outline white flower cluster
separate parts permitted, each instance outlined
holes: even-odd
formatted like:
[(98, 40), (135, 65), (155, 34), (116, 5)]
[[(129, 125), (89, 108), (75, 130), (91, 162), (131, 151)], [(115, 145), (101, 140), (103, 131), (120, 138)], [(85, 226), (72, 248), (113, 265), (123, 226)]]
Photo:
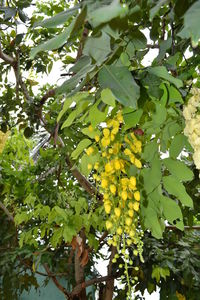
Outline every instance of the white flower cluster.
[(200, 111), (200, 89), (194, 88), (193, 87), (192, 92), (193, 96), (190, 99), (187, 106), (184, 107), (183, 114), (185, 121), (186, 127), (185, 125), (184, 133), (188, 138), (189, 141), (194, 150), (193, 159), (195, 164), (198, 170), (199, 169), (200, 171), (200, 114), (198, 114), (198, 107)]

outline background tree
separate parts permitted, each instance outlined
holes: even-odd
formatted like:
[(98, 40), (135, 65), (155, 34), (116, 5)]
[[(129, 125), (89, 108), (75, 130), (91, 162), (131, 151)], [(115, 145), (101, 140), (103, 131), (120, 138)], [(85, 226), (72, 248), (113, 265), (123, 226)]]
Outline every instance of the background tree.
[[(93, 297), (87, 293), (87, 287), (93, 285), (97, 291), (97, 299), (133, 299), (134, 291), (148, 289), (149, 293), (160, 287), (160, 299), (196, 299), (199, 285), (199, 242), (198, 226), (199, 218), (199, 172), (192, 160), (198, 152), (199, 62), (199, 32), (200, 1), (92, 1), (49, 1), (35, 2), (31, 0), (21, 1), (1, 1), (0, 11), (1, 37), (0, 43), (1, 109), (0, 199), (1, 215), (0, 273), (1, 299), (19, 299), (22, 290), (37, 286), (36, 273), (53, 281), (66, 299), (89, 299)], [(58, 61), (62, 65), (64, 81), (60, 85), (40, 84), (43, 74), (49, 75)], [(95, 259), (106, 259), (109, 254), (108, 274), (102, 277), (94, 268)], [(144, 64), (144, 57), (152, 49), (158, 49), (158, 54), (149, 67)], [(124, 284), (123, 291), (116, 284), (115, 278)], [(64, 287), (58, 279), (64, 276), (67, 282)], [(188, 131), (184, 133), (185, 123), (190, 125)], [(184, 231), (184, 225), (193, 232)], [(39, 266), (43, 266), (44, 272), (40, 271)]]

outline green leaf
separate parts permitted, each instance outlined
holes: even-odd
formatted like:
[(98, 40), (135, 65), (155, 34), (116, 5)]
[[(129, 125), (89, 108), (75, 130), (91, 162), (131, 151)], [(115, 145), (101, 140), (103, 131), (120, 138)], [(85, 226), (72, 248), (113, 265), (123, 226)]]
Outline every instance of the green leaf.
[(88, 127), (87, 128), (83, 128), (81, 131), (83, 134), (88, 136), (92, 139), (94, 139), (96, 135), (100, 135), (100, 131), (96, 129), (95, 130), (93, 129), (91, 133), (91, 129), (90, 131)]
[(181, 210), (176, 201), (169, 198), (165, 196), (161, 196), (160, 199), (161, 204), (163, 209), (163, 213), (166, 219), (167, 220), (173, 225), (175, 225), (178, 229), (183, 230), (184, 230), (183, 218)]
[(58, 206), (54, 206), (53, 210), (54, 209), (55, 212), (56, 210), (56, 213), (60, 216), (66, 221), (67, 221), (68, 217), (66, 210), (61, 208)]
[(200, 37), (200, 28), (199, 24), (200, 16), (200, 0), (198, 0), (187, 10), (184, 16), (184, 28), (178, 35), (183, 38), (187, 37), (185, 38), (191, 37), (192, 43), (192, 44), (195, 48), (198, 44)]
[(169, 99), (168, 104), (175, 103), (179, 103), (183, 104), (184, 102), (182, 98), (182, 95), (181, 94), (175, 87), (171, 86), (169, 88), (168, 86), (169, 95)]
[(99, 65), (106, 59), (108, 55), (111, 51), (110, 44), (110, 37), (106, 33), (102, 32), (101, 36), (97, 37), (89, 37), (86, 41), (84, 46), (83, 53), (84, 55), (92, 57), (97, 63)]
[[(139, 30), (135, 28), (134, 28), (132, 32), (130, 33), (131, 35), (131, 42), (134, 46), (134, 48), (135, 50), (139, 50), (145, 48), (147, 43), (147, 40), (144, 34)], [(132, 44), (129, 44), (129, 51), (130, 49), (130, 45)]]
[(66, 22), (71, 16), (75, 15), (77, 11), (80, 7), (80, 5), (77, 5), (72, 8), (65, 11), (63, 11), (50, 18), (47, 19), (39, 22), (36, 22), (33, 26), (33, 28), (35, 28), (39, 26), (49, 28), (54, 28)]
[(192, 171), (186, 166), (184, 162), (177, 160), (175, 160), (171, 158), (167, 158), (163, 160), (164, 165), (165, 165), (172, 175), (176, 176), (179, 180), (184, 181), (190, 181), (192, 180), (194, 176)]
[(159, 222), (157, 214), (155, 210), (151, 207), (146, 207), (148, 208), (142, 207), (142, 212), (144, 221), (144, 225), (146, 229), (150, 229), (153, 236), (158, 239), (162, 238), (163, 230), (163, 229), (160, 222)]
[(56, 93), (57, 95), (65, 93), (67, 93), (67, 94), (73, 91), (77, 86), (79, 83), (79, 86), (81, 86), (80, 81), (82, 80), (83, 84), (86, 77), (87, 73), (93, 70), (95, 66), (96, 65), (92, 65), (88, 64), (89, 65), (86, 65), (76, 74), (69, 79), (65, 81), (62, 85), (57, 88)]
[(129, 106), (135, 109), (137, 108), (137, 101), (139, 98), (140, 94), (140, 90), (128, 68), (124, 67), (119, 67), (112, 65), (108, 66), (106, 65), (100, 70), (99, 75), (99, 81), (100, 85), (104, 88), (109, 88), (112, 92), (116, 99), (118, 101), (125, 106)]
[(167, 67), (161, 66), (155, 66), (157, 67), (152, 67), (148, 68), (148, 72), (151, 74), (155, 75), (172, 83), (178, 88), (182, 87), (183, 85), (183, 84), (181, 80), (176, 78), (169, 74), (166, 68)]
[(138, 109), (138, 110), (131, 112), (132, 113), (123, 114), (123, 118), (125, 123), (125, 130), (127, 130), (131, 128), (133, 128), (138, 124), (143, 113), (143, 110), (142, 109)]
[(109, 88), (105, 88), (107, 89), (103, 89), (101, 93), (101, 98), (104, 103), (113, 107), (115, 107), (115, 96), (114, 98), (113, 94)]
[(50, 240), (51, 243), (53, 248), (56, 248), (57, 245), (61, 243), (63, 234), (63, 227), (61, 227), (57, 229), (54, 229), (53, 235)]
[(146, 161), (147, 161), (151, 162), (154, 158), (155, 156), (158, 152), (158, 147), (157, 140), (152, 140), (154, 141), (149, 141), (148, 144), (146, 144), (143, 150), (142, 154), (142, 158)]
[(129, 7), (121, 5), (119, 0), (113, 0), (111, 4), (107, 5), (103, 5), (99, 8), (94, 10), (93, 11), (88, 13), (88, 22), (94, 27), (96, 27), (103, 23), (106, 23), (113, 19), (117, 17), (121, 17), (125, 16), (126, 13), (128, 13), (128, 8)]
[(66, 120), (63, 124), (61, 128), (62, 129), (66, 128), (64, 127), (69, 127), (82, 112), (84, 112), (84, 111), (88, 106), (91, 102), (91, 100), (85, 99), (79, 103), (78, 104), (76, 108), (71, 112)]
[(66, 224), (64, 224), (63, 229), (63, 237), (66, 243), (71, 242), (74, 235), (75, 236), (77, 234), (75, 228)]
[(184, 147), (184, 146), (186, 143), (186, 138), (183, 134), (179, 134), (177, 135), (176, 135), (172, 141), (171, 145), (169, 149), (169, 151), (170, 157), (175, 158), (173, 159), (177, 158), (177, 157), (181, 152)]
[(80, 141), (76, 148), (72, 153), (71, 156), (73, 159), (77, 159), (82, 152), (92, 143), (91, 140), (87, 139), (82, 139), (84, 140)]
[(166, 4), (164, 3), (168, 1), (166, 0), (160, 0), (155, 2), (156, 4), (152, 9), (151, 7), (150, 14), (150, 21), (152, 21), (154, 17), (160, 9), (163, 4)]
[(35, 59), (34, 58), (37, 54), (38, 53), (42, 51), (48, 51), (57, 49), (64, 45), (67, 41), (70, 36), (73, 29), (73, 27), (75, 23), (75, 18), (70, 25), (60, 34), (49, 40), (44, 43), (43, 43), (32, 49), (31, 48), (30, 57), (31, 59)]
[(166, 276), (170, 276), (170, 272), (168, 268), (154, 267), (152, 273), (152, 279), (154, 279), (155, 278), (158, 284), (160, 282), (160, 278), (164, 278), (166, 281)]
[(156, 187), (158, 187), (161, 181), (162, 176), (161, 169), (161, 163), (159, 158), (155, 157), (152, 161), (151, 164), (151, 168), (146, 168), (141, 171), (141, 175), (143, 176), (144, 180), (144, 188), (147, 194), (151, 193)]
[(193, 202), (191, 198), (187, 193), (183, 184), (175, 177), (171, 175), (169, 176), (167, 176), (163, 177), (163, 184), (168, 193), (175, 196), (182, 204), (189, 207), (193, 207)]
[(73, 96), (67, 98), (64, 103), (63, 108), (60, 112), (57, 118), (57, 122), (59, 122), (62, 117), (66, 112), (69, 108), (73, 102), (78, 103), (82, 100), (87, 99), (89, 95), (89, 93), (87, 92), (79, 92), (77, 93)]
[(81, 159), (81, 166), (80, 164), (81, 173), (86, 176), (88, 176), (89, 175), (91, 171), (89, 170), (88, 169), (88, 164), (90, 164), (94, 165), (95, 163), (96, 162), (100, 160), (100, 158), (99, 154), (87, 156), (89, 155), (85, 154), (84, 154)]
[(99, 106), (100, 101), (98, 101), (90, 108), (89, 113), (88, 120), (91, 124), (94, 129), (98, 124), (99, 124), (104, 121), (105, 121), (105, 120), (107, 116), (109, 107), (107, 106), (104, 112), (103, 112), (98, 109), (98, 104)]

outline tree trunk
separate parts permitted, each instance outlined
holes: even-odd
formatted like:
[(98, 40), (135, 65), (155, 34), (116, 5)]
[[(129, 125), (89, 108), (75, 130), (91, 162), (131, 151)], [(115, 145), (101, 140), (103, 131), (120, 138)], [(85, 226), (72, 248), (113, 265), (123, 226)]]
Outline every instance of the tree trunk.
[[(111, 300), (113, 299), (114, 283), (114, 279), (110, 279), (112, 280), (107, 281), (106, 286), (105, 299), (103, 300)], [(112, 260), (114, 257), (117, 251), (115, 246), (114, 248), (113, 246), (112, 246), (110, 259), (108, 267), (108, 271), (107, 275), (109, 276), (112, 275), (112, 264), (113, 266)]]

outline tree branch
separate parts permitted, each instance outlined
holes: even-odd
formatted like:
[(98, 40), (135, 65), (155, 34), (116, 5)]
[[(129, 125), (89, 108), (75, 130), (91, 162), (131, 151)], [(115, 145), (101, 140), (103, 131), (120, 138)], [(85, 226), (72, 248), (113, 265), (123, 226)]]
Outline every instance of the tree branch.
[(70, 294), (58, 281), (55, 276), (51, 275), (53, 274), (50, 270), (47, 264), (45, 264), (43, 265), (48, 275), (48, 277), (49, 275), (56, 286), (67, 298), (68, 299), (70, 299)]
[(8, 64), (11, 64), (9, 65), (14, 66), (16, 64), (16, 60), (11, 56), (10, 56), (3, 52), (1, 44), (1, 41), (0, 43), (0, 58), (5, 62)]
[[(111, 300), (113, 299), (114, 283), (114, 278), (112, 277), (111, 279), (107, 281), (106, 285), (105, 300)], [(112, 272), (112, 267), (113, 263), (112, 261), (117, 251), (116, 247), (112, 246), (111, 251), (111, 252), (108, 268), (108, 276), (112, 276), (113, 275)]]
[[(188, 230), (186, 231), (191, 230), (200, 230), (200, 226), (184, 226), (184, 230)], [(167, 224), (166, 229), (171, 230), (179, 230), (176, 226), (170, 225), (168, 225)]]
[(109, 275), (101, 277), (94, 278), (80, 284), (76, 285), (71, 294), (73, 296), (74, 296), (78, 294), (79, 294), (82, 289), (95, 284), (103, 282), (106, 282), (112, 279), (116, 278), (120, 276), (119, 274), (114, 274), (116, 275)]
[(0, 207), (8, 217), (8, 219), (14, 223), (16, 223), (14, 221), (14, 217), (12, 215), (0, 200)]

